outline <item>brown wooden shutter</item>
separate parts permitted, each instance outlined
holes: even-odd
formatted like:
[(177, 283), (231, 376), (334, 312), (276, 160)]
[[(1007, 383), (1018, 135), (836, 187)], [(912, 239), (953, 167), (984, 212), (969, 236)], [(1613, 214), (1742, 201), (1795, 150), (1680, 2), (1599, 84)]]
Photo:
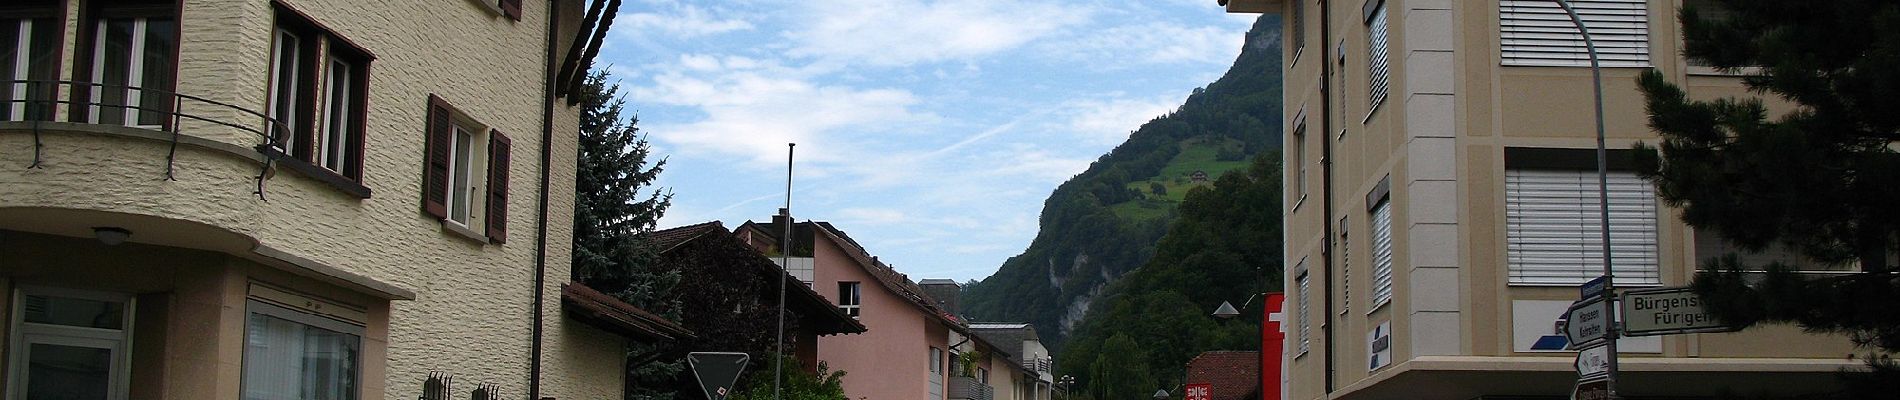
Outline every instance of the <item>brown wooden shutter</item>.
[(511, 19), (518, 21), (522, 18), (522, 0), (499, 0), (499, 6), (503, 11), (505, 15)]
[(452, 132), (453, 119), (450, 113), (451, 108), (439, 97), (431, 95), (429, 99), (428, 117), (426, 131), (425, 172), (422, 198), (424, 212), (439, 219), (446, 219), (447, 215), (446, 208), (450, 162), (450, 144)]
[(508, 197), (509, 187), (509, 172), (511, 156), (511, 140), (498, 130), (490, 130), (488, 196), (486, 200), (486, 214), (485, 218), (486, 236), (494, 243), (505, 243), (506, 235)]

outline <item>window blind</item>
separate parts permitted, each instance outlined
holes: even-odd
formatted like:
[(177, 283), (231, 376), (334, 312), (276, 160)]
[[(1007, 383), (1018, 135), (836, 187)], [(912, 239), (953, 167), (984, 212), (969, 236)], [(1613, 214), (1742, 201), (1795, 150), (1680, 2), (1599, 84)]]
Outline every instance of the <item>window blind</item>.
[[(1535, 170), (1508, 170), (1506, 178), (1507, 252), (1510, 285), (1571, 285), (1580, 284), (1601, 275), (1603, 258), (1597, 175), (1592, 171)], [(1608, 175), (1612, 260), (1618, 284), (1650, 285), (1659, 284), (1657, 237), (1657, 200), (1651, 185), (1630, 172), (1613, 171)]]
[(1371, 305), (1368, 311), (1376, 309), (1390, 300), (1393, 295), (1393, 250), (1391, 202), (1387, 200), (1376, 206), (1372, 212), (1372, 282), (1373, 288)]
[[(1585, 43), (1567, 13), (1554, 2), (1547, 0), (1500, 0), (1500, 31), (1502, 64), (1512, 66), (1589, 66), (1589, 58)], [(1642, 0), (1572, 0), (1570, 2), (1592, 35), (1604, 67), (1649, 67), (1647, 4)]]

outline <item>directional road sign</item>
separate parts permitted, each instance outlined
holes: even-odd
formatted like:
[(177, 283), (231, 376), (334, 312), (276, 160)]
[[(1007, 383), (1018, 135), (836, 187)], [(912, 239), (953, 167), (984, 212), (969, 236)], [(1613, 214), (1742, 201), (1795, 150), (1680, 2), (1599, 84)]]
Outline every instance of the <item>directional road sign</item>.
[(1607, 287), (1607, 276), (1600, 276), (1579, 286), (1580, 294), (1580, 299), (1589, 299), (1604, 294)]
[(1612, 317), (1602, 303), (1606, 298), (1602, 296), (1578, 301), (1567, 310), (1565, 333), (1570, 343), (1570, 349), (1585, 348), (1605, 341), (1607, 335), (1611, 326)]
[(1572, 400), (1610, 400), (1610, 393), (1608, 389), (1608, 381), (1605, 379), (1580, 380), (1574, 390), (1570, 398)]
[(688, 363), (709, 400), (723, 400), (732, 394), (737, 377), (743, 370), (749, 359), (749, 355), (745, 353), (727, 352), (693, 352), (688, 354)]
[(1701, 299), (1687, 287), (1676, 287), (1626, 291), (1622, 296), (1621, 307), (1624, 318), (1623, 328), (1625, 336), (1644, 336), (1704, 332), (1727, 332), (1737, 330), (1724, 324), (1703, 308)]
[(1610, 356), (1607, 345), (1601, 344), (1578, 351), (1575, 363), (1580, 379), (1591, 379), (1607, 377), (1609, 369)]

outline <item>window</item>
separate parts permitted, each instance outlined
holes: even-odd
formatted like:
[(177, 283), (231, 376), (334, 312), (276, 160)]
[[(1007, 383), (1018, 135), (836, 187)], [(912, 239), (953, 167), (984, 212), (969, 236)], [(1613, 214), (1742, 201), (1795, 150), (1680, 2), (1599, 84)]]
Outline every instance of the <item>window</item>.
[(1350, 259), (1351, 251), (1347, 216), (1341, 216), (1338, 225), (1340, 242), (1338, 247), (1342, 272), (1339, 276), (1342, 288), (1340, 296), (1341, 300), (1340, 315), (1344, 315), (1351, 309), (1351, 264)]
[(241, 383), (243, 400), (353, 400), (358, 398), (362, 360), (361, 337), (363, 330), (361, 326), (256, 300), (247, 302), (246, 335)]
[[(1602, 275), (1602, 243), (1598, 177), (1594, 170), (1507, 168), (1505, 187), (1506, 195), (1508, 282), (1515, 285), (1575, 285)], [(1612, 170), (1608, 175), (1613, 263), (1618, 285), (1659, 285), (1657, 242), (1657, 201), (1651, 185), (1630, 172)]]
[(343, 177), (354, 182), (362, 181), (364, 149), (364, 121), (370, 58), (368, 53), (299, 13), (279, 5), (273, 39), (270, 94), (267, 115), (278, 124), (271, 130), (290, 158), (318, 168), (298, 168), (302, 170)]
[[(496, 243), (505, 243), (506, 231), (511, 142), (509, 138), (497, 130), (485, 127), (459, 112), (442, 99), (432, 95), (429, 100), (425, 181), (424, 212), (441, 220), (448, 230)], [(482, 171), (486, 171), (486, 179), (482, 179)], [(478, 226), (482, 228), (479, 234), (475, 230)]]
[(1293, 60), (1297, 63), (1298, 55), (1302, 53), (1305, 41), (1305, 18), (1306, 0), (1294, 0), (1290, 7), (1292, 12), (1290, 18), (1291, 22), (1288, 26), (1288, 30), (1290, 35), (1292, 53), (1297, 57)]
[[(1589, 58), (1585, 43), (1567, 13), (1554, 2), (1546, 0), (1500, 0), (1500, 35), (1503, 66), (1589, 66)], [(1643, 0), (1571, 0), (1573, 6), (1594, 39), (1603, 67), (1648, 67), (1649, 61), (1647, 2)]]
[(838, 296), (839, 308), (847, 315), (855, 319), (860, 316), (861, 300), (861, 286), (859, 282), (838, 282)]
[(150, 127), (168, 127), (171, 122), (174, 60), (177, 38), (175, 2), (150, 0), (98, 5), (89, 15), (83, 28), (88, 44), (84, 56), (86, 80), (95, 84), (85, 91), (90, 103), (85, 109), (86, 121), (90, 123)]
[(1383, 0), (1370, 0), (1366, 5), (1365, 16), (1368, 34), (1368, 92), (1370, 109), (1376, 109), (1386, 97), (1389, 89), (1388, 34), (1388, 20), (1386, 8)]
[(1306, 181), (1306, 177), (1308, 170), (1307, 156), (1306, 127), (1303, 118), (1295, 123), (1293, 150), (1290, 164), (1296, 166), (1293, 170), (1297, 197), (1295, 208), (1299, 203), (1298, 199), (1304, 198), (1308, 192)]
[(1371, 211), (1372, 281), (1372, 300), (1368, 311), (1376, 310), (1389, 302), (1393, 295), (1393, 243), (1391, 202), (1389, 196), (1377, 203)]
[(52, 103), (30, 103), (29, 100), (38, 101), (50, 100), (56, 88), (49, 83), (31, 83), (26, 81), (50, 81), (55, 79), (58, 63), (58, 49), (61, 38), (57, 16), (60, 11), (57, 0), (31, 0), (20, 4), (20, 8), (0, 11), (0, 83), (0, 121), (51, 120)]
[(929, 365), (928, 369), (932, 374), (942, 373), (943, 353), (937, 348), (933, 346), (929, 348), (929, 355), (928, 359)]
[(1308, 270), (1305, 265), (1305, 261), (1303, 257), (1296, 266), (1296, 281), (1298, 316), (1298, 350), (1296, 357), (1305, 355), (1309, 351), (1310, 341), (1310, 329), (1311, 325), (1310, 314), (1310, 290)]
[(40, 288), (22, 288), (14, 294), (9, 333), (10, 376), (14, 379), (7, 388), (9, 397), (16, 399), (64, 399), (71, 398), (121, 400), (127, 397), (129, 381), (129, 330), (132, 325), (132, 299), (125, 295)]

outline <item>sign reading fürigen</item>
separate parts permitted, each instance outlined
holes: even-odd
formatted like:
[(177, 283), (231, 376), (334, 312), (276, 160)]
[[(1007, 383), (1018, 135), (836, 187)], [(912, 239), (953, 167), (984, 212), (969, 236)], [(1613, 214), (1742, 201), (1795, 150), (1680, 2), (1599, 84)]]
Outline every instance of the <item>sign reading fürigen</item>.
[(1687, 287), (1629, 290), (1623, 293), (1621, 304), (1625, 336), (1642, 336), (1702, 332), (1719, 332), (1734, 331), (1706, 311), (1700, 298)]

